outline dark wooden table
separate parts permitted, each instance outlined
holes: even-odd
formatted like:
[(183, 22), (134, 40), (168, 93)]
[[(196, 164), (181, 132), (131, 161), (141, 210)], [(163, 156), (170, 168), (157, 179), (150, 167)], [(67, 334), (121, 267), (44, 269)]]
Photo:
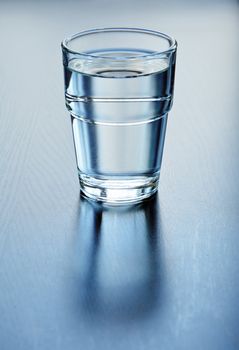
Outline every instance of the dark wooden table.
[[(238, 5), (231, 1), (166, 2), (160, 5), (157, 1), (117, 2), (107, 0), (86, 2), (82, 0), (58, 2), (0, 1), (0, 114), (0, 350), (7, 350), (130, 350), (235, 350), (239, 348), (239, 180), (238, 51)], [(170, 114), (159, 194), (150, 201), (133, 207), (108, 209), (80, 198), (69, 117), (64, 105), (60, 42), (62, 38), (83, 29), (115, 25), (136, 26), (157, 29), (175, 36), (179, 44), (174, 105)]]

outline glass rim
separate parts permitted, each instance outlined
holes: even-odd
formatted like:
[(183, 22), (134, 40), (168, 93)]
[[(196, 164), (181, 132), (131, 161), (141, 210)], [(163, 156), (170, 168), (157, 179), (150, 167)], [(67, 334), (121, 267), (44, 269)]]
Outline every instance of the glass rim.
[[(77, 33), (64, 39), (61, 43), (62, 49), (68, 52), (73, 54), (82, 56), (86, 58), (93, 59), (119, 60), (130, 60), (139, 59), (143, 58), (144, 59), (157, 57), (168, 53), (176, 51), (177, 45), (177, 41), (172, 37), (159, 31), (140, 28), (128, 27), (108, 27), (104, 28), (100, 28), (85, 30)], [(156, 51), (152, 53), (140, 55), (136, 57), (137, 56), (117, 57), (113, 57), (90, 54), (74, 50), (68, 47), (68, 43), (77, 38), (83, 37), (87, 35), (101, 33), (106, 33), (109, 32), (123, 32), (138, 33), (151, 35), (162, 38), (168, 41), (170, 45), (166, 50), (162, 50)]]

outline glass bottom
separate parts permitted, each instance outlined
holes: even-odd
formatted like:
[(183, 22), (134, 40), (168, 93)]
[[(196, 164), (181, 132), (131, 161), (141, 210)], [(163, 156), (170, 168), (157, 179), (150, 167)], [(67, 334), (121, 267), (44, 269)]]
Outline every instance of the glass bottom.
[(97, 178), (87, 175), (80, 173), (79, 177), (81, 189), (84, 195), (94, 200), (104, 202), (111, 204), (121, 204), (134, 203), (139, 202), (153, 195), (157, 191), (158, 187), (159, 177), (159, 173), (155, 175), (151, 176), (134, 177), (123, 179), (112, 179), (112, 177)]

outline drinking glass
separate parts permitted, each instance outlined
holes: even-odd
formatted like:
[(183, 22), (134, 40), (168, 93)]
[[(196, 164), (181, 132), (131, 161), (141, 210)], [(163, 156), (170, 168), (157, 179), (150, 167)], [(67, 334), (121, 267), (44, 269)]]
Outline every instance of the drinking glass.
[(174, 39), (167, 35), (156, 31), (136, 28), (104, 28), (80, 32), (64, 40), (62, 44), (65, 86), (65, 102), (71, 116), (73, 135), (80, 186), (83, 193), (93, 199), (110, 203), (124, 203), (137, 202), (149, 197), (157, 191), (161, 166), (168, 114), (172, 106), (177, 43)]

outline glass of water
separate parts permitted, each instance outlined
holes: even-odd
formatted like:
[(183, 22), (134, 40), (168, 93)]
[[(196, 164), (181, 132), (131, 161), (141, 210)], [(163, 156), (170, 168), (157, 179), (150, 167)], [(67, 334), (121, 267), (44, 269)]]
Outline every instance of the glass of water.
[(81, 190), (86, 196), (96, 200), (112, 203), (124, 203), (137, 202), (149, 197), (157, 191), (163, 151), (168, 113), (171, 108), (173, 100), (174, 77), (177, 45), (176, 41), (167, 35), (156, 31), (133, 28), (105, 28), (81, 32), (66, 39), (62, 43), (65, 84), (65, 93), (66, 105), (71, 117), (76, 157)]

